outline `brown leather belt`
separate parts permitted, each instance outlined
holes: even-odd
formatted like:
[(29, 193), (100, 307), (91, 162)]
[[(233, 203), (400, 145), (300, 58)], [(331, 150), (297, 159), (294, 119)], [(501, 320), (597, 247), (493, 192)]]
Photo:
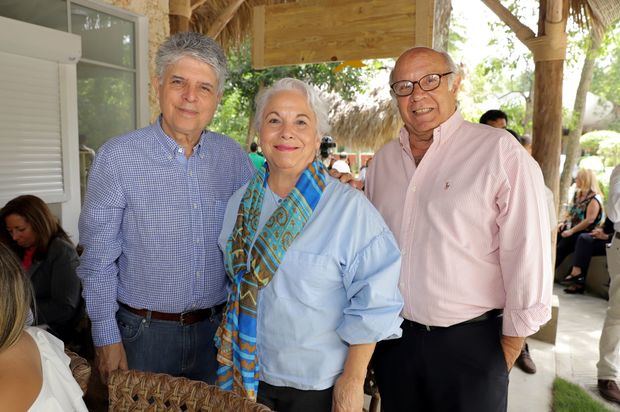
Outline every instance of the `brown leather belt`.
[(405, 319), (402, 325), (407, 324), (411, 327), (419, 329), (424, 329), (428, 331), (439, 330), (451, 328), (469, 324), (475, 323), (492, 319), (503, 316), (503, 309), (493, 309), (477, 317), (446, 327), (436, 326), (432, 326), (421, 324), (417, 322)]
[(150, 313), (150, 319), (170, 321), (178, 322), (183, 325), (190, 325), (207, 319), (221, 312), (225, 308), (225, 303), (220, 304), (211, 308), (201, 309), (180, 313), (169, 313), (153, 311), (150, 311), (146, 309), (137, 309), (118, 301), (119, 305), (130, 312), (142, 317), (148, 318)]

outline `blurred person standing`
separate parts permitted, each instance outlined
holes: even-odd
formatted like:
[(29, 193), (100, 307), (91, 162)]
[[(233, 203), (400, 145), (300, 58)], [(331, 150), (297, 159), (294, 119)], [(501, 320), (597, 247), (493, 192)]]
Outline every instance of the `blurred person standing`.
[(610, 278), (608, 307), (599, 344), (599, 360), (597, 364), (598, 390), (602, 397), (610, 401), (620, 404), (620, 390), (616, 382), (619, 375), (620, 359), (619, 355), (620, 345), (620, 165), (616, 165), (612, 172), (609, 184), (609, 195), (606, 209), (608, 217), (614, 224), (614, 233), (611, 244), (607, 250), (607, 260)]

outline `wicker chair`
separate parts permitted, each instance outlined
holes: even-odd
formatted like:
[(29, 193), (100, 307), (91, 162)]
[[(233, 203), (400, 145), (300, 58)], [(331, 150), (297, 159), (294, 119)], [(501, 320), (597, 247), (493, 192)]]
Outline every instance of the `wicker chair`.
[(109, 412), (142, 411), (186, 411), (190, 412), (207, 411), (217, 412), (224, 411), (247, 412), (267, 412), (271, 410), (263, 405), (252, 402), (231, 392), (224, 391), (215, 386), (181, 377), (173, 377), (169, 375), (131, 370), (127, 371), (116, 370), (112, 373), (108, 382), (109, 396)]
[(86, 394), (89, 380), (91, 373), (91, 368), (88, 362), (77, 354), (65, 348), (65, 352), (70, 359), (70, 368), (73, 375), (82, 390), (84, 396)]

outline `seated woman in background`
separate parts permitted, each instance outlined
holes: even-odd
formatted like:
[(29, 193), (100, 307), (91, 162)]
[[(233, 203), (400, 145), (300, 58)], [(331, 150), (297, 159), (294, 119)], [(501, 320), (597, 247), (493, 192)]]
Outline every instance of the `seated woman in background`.
[(589, 264), (593, 256), (606, 256), (606, 244), (609, 243), (614, 232), (613, 222), (607, 218), (603, 226), (597, 227), (589, 233), (584, 233), (580, 234), (576, 242), (573, 258), (573, 264), (569, 278), (561, 283), (569, 285), (563, 292), (570, 294), (583, 293), (585, 290), (586, 277), (588, 272)]
[(71, 411), (88, 411), (82, 399), (82, 393), (69, 368), (69, 358), (64, 352), (62, 342), (41, 329), (34, 327), (24, 328), (30, 303), (30, 286), (14, 254), (6, 245), (0, 244), (0, 319), (0, 409), (10, 411), (56, 412)]
[(313, 87), (296, 79), (286, 78), (278, 81), (258, 96), (255, 122), (266, 163), (245, 186), (241, 187), (229, 200), (219, 241), (224, 254), (226, 270), (232, 283), (226, 311), (215, 338), (218, 351), (218, 383), (222, 388), (235, 391), (281, 412), (361, 410), (363, 405), (363, 386), (368, 364), (377, 341), (400, 336), (402, 299), (398, 289), (400, 254), (395, 239), (378, 213), (362, 193), (329, 176), (325, 167), (316, 158), (322, 136), (329, 131), (327, 108)]
[[(577, 174), (576, 181), (576, 191), (568, 211), (568, 215), (564, 221), (558, 226), (558, 232), (555, 267), (557, 268), (567, 256), (574, 252), (577, 240), (581, 234), (590, 232), (603, 221), (603, 214), (602, 203), (603, 205), (602, 193), (599, 187), (597, 179), (593, 171), (588, 169), (580, 169)], [(564, 278), (564, 281), (571, 281), (581, 276), (581, 269), (577, 270), (573, 267), (573, 271)]]
[(66, 343), (70, 340), (73, 330), (83, 311), (80, 294), (81, 286), (80, 281), (76, 274), (76, 268), (79, 262), (77, 253), (67, 234), (62, 228), (45, 203), (38, 197), (31, 195), (23, 195), (9, 201), (0, 211), (0, 241), (12, 249), (21, 260), (22, 266), (33, 286), (35, 300), (33, 310), (35, 325), (47, 325), (51, 332)]

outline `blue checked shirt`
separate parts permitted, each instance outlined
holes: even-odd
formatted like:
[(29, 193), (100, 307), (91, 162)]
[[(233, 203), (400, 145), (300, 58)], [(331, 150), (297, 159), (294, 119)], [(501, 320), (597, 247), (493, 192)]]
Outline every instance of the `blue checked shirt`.
[(84, 247), (78, 274), (83, 283), (83, 293), (92, 325), (94, 345), (99, 346), (122, 342), (115, 318), (119, 301), (133, 307), (171, 313), (212, 307), (226, 300), (226, 278), (222, 256), (217, 243), (227, 202), (230, 196), (251, 177), (254, 169), (246, 153), (231, 138), (212, 132), (204, 131), (189, 160), (183, 156), (181, 147), (171, 138), (165, 134), (158, 121), (149, 126), (112, 139), (100, 148), (90, 172), (88, 188), (79, 222), (80, 242)]

